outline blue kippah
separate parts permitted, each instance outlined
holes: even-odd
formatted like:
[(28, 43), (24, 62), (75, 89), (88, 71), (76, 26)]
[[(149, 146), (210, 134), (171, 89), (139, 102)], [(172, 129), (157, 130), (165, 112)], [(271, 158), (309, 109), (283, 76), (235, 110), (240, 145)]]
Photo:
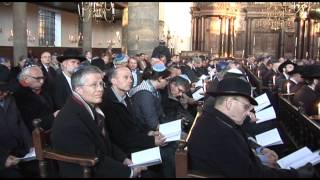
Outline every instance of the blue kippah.
[(127, 56), (124, 54), (120, 53), (115, 56), (113, 62), (114, 60), (114, 64), (120, 64), (124, 62), (127, 62), (128, 60), (128, 56)]
[(191, 83), (191, 81), (186, 74), (182, 74), (178, 76), (188, 81), (190, 85)]
[(158, 72), (162, 72), (166, 70), (167, 69), (165, 65), (162, 63), (157, 63), (153, 65), (152, 68), (154, 71)]

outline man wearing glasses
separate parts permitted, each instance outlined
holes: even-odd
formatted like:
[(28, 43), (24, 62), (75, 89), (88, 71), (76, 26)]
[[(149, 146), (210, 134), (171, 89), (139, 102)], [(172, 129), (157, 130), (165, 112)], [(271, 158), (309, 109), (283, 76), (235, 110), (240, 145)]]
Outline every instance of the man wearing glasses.
[[(105, 118), (109, 114), (104, 114), (98, 106), (102, 101), (104, 90), (104, 85), (102, 71), (93, 66), (83, 66), (72, 75), (71, 80), (73, 93), (67, 100), (65, 105), (61, 110), (56, 119), (52, 129), (52, 140), (53, 148), (61, 152), (96, 157), (100, 160), (93, 172), (93, 177), (139, 177), (141, 171), (147, 169), (144, 167), (136, 167), (131, 169), (131, 168), (127, 166), (133, 162), (125, 156), (127, 155), (111, 142), (104, 122)], [(81, 166), (59, 162), (60, 175), (63, 177), (82, 177), (82, 170)]]
[(57, 115), (58, 111), (54, 111), (53, 101), (50, 94), (47, 89), (43, 85), (45, 78), (42, 71), (40, 67), (34, 64), (30, 63), (24, 67), (18, 77), (19, 81), (19, 87), (14, 94), (19, 109), (27, 127), (31, 133), (34, 128), (32, 121), (36, 118), (42, 119), (41, 127), (48, 130), (51, 126), (55, 116)]
[(312, 177), (313, 173), (312, 166), (308, 165), (302, 167), (297, 170), (290, 170), (274, 168), (271, 168), (262, 164), (258, 157), (255, 155), (250, 146), (246, 135), (241, 126), (245, 120), (246, 116), (250, 114), (250, 110), (258, 103), (250, 96), (251, 87), (248, 83), (238, 78), (226, 78), (218, 83), (216, 91), (209, 93), (209, 95), (215, 97), (215, 101), (213, 106), (205, 106), (201, 117), (194, 126), (189, 139), (188, 144), (189, 156), (192, 170), (198, 170), (221, 175), (227, 177), (235, 177), (239, 178), (250, 177), (250, 178), (257, 177)]

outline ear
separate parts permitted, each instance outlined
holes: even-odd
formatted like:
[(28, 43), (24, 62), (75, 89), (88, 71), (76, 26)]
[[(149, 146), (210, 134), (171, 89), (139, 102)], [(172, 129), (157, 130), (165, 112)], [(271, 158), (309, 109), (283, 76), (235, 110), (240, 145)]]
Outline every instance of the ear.
[(111, 81), (112, 85), (115, 85), (117, 81), (115, 80), (117, 79), (112, 78)]
[(232, 98), (227, 98), (225, 102), (225, 106), (227, 111), (230, 111), (232, 102), (231, 99)]

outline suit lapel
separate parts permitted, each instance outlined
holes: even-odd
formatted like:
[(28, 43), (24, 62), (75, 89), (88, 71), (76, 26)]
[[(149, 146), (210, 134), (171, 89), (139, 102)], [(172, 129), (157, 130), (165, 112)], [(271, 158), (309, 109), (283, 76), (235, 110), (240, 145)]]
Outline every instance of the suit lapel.
[(77, 106), (81, 106), (79, 108), (75, 108), (77, 109), (80, 121), (85, 125), (92, 134), (93, 135), (93, 139), (95, 144), (102, 149), (107, 150), (106, 141), (103, 137), (98, 127), (94, 121), (94, 120), (90, 114), (87, 110), (82, 103), (73, 96), (72, 97), (72, 98), (77, 105)]

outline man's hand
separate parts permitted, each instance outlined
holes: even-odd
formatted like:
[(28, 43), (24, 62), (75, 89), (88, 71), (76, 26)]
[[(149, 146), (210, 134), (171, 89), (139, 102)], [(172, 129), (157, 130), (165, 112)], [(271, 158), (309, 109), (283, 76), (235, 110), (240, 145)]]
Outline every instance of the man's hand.
[(134, 163), (129, 159), (127, 157), (123, 162), (123, 164), (128, 166)]
[(132, 168), (133, 174), (133, 178), (140, 177), (141, 177), (141, 171), (143, 171), (147, 170), (147, 167), (143, 166), (142, 167), (138, 167)]
[(20, 161), (21, 160), (16, 157), (11, 155), (9, 155), (5, 163), (5, 167), (8, 168), (12, 166), (13, 166), (17, 165)]
[(274, 151), (267, 148), (263, 148), (261, 152), (261, 153), (267, 157), (268, 158), (268, 162), (270, 163), (268, 163), (269, 167), (276, 167), (277, 159), (278, 161), (278, 156)]
[(163, 135), (158, 131), (154, 131), (154, 135), (155, 143), (156, 146), (164, 146), (166, 145), (165, 141), (167, 139), (163, 136), (165, 135)]
[(255, 113), (251, 112), (249, 112), (248, 115), (250, 118), (250, 122), (256, 122), (258, 120), (255, 115)]

